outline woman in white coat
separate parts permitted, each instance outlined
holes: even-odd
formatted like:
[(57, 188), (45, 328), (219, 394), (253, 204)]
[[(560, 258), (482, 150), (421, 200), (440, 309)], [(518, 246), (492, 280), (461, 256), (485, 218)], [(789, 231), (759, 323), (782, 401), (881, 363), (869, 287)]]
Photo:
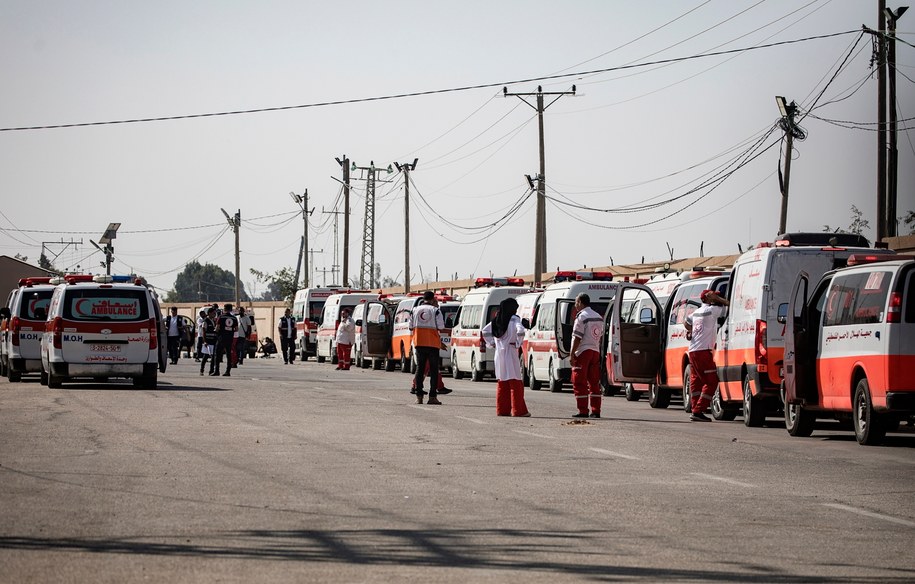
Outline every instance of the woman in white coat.
[(497, 380), (496, 403), (497, 416), (530, 417), (525, 401), (519, 353), (525, 333), (525, 329), (516, 313), (519, 305), (515, 299), (509, 298), (500, 303), (499, 310), (495, 318), (481, 330), (483, 338), (487, 345), (495, 347), (494, 365)]

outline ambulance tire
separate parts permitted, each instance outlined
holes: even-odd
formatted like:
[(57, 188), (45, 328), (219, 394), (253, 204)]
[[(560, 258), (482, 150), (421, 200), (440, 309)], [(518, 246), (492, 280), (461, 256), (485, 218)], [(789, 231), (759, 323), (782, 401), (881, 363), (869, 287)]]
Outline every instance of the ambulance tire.
[(464, 373), (459, 369), (458, 365), (457, 356), (456, 352), (452, 352), (451, 359), (452, 366), (451, 371), (453, 379), (460, 380), (464, 378)]
[(321, 364), (325, 362), (326, 358), (323, 356), (318, 355), (316, 358), (317, 363)]
[(475, 353), (471, 355), (471, 381), (476, 382), (482, 382), (484, 375), (484, 371), (479, 369), (477, 365), (477, 358)]
[(10, 369), (7, 375), (9, 382), (16, 383), (21, 382), (22, 373), (17, 371)]
[(48, 377), (47, 386), (52, 389), (58, 389), (62, 387), (63, 377), (57, 376), (50, 373), (49, 372)]
[(811, 436), (815, 425), (816, 417), (814, 413), (804, 409), (801, 404), (787, 404), (784, 409), (785, 423), (787, 431), (791, 436), (798, 437), (807, 437)]
[(48, 373), (42, 368), (41, 372), (40, 373), (40, 384), (44, 386), (48, 386)]
[[(685, 367), (683, 374), (682, 389), (683, 410), (689, 414), (691, 411), (691, 392), (690, 381), (691, 367), (688, 363)], [(714, 414), (714, 408), (712, 410)]]
[(530, 387), (530, 382), (531, 382), (529, 370), (522, 361), (521, 365), (522, 379), (522, 384), (526, 387)]
[(410, 371), (414, 376), (418, 368), (418, 364), (417, 364), (415, 355), (411, 353), (410, 362)]
[(752, 387), (748, 376), (743, 379), (743, 413), (745, 426), (750, 427), (760, 427), (764, 425), (766, 414), (765, 405), (760, 398), (752, 395)]
[(619, 394), (622, 388), (610, 384), (609, 378), (606, 369), (606, 365), (603, 361), (601, 365), (600, 384), (603, 390), (602, 393), (604, 397), (611, 397)]
[(626, 382), (624, 386), (625, 397), (627, 401), (634, 402), (639, 401), (641, 396), (640, 392), (635, 391), (633, 384)]
[(651, 408), (662, 409), (669, 407), (671, 396), (670, 390), (666, 388), (661, 388), (656, 384), (651, 384), (649, 390), (649, 404)]
[(399, 361), (401, 372), (409, 375), (411, 367), (410, 362), (407, 357), (404, 347), (401, 344), (400, 351), (401, 356)]
[(732, 421), (738, 416), (739, 409), (731, 407), (724, 403), (721, 397), (720, 387), (716, 389), (710, 407), (713, 418), (718, 421)]
[(549, 388), (551, 392), (556, 393), (561, 392), (563, 387), (563, 383), (561, 378), (557, 377), (558, 372), (554, 369), (554, 363), (551, 359), (549, 369)]
[[(391, 358), (385, 358), (383, 362), (385, 371), (390, 372), (395, 370), (397, 363), (398, 362)], [(376, 363), (375, 369), (380, 369), (381, 367), (382, 361), (376, 359), (375, 363)]]
[(867, 377), (860, 379), (855, 390), (853, 406), (853, 416), (855, 436), (859, 444), (866, 445), (875, 445), (882, 442), (887, 430), (883, 417), (875, 412), (872, 404)]
[(7, 369), (8, 365), (6, 360), (1, 357), (0, 358), (0, 377), (5, 377), (7, 374)]
[(542, 382), (536, 379), (536, 376), (533, 364), (533, 358), (529, 362), (530, 380), (530, 388), (534, 391), (540, 391), (542, 388)]

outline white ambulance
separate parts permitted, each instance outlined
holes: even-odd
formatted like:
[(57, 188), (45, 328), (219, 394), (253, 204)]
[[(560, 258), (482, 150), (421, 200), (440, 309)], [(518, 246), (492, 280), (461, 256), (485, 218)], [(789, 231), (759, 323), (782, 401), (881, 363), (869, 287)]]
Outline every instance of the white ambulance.
[(2, 362), (2, 369), (10, 382), (19, 382), (24, 374), (39, 374), (41, 370), (40, 342), (47, 318), (47, 311), (55, 286), (51, 285), (49, 277), (31, 277), (19, 279), (19, 287), (11, 292), (8, 301), (9, 314), (3, 338), (3, 345), (0, 355)]
[(349, 308), (351, 312), (359, 304), (379, 299), (379, 294), (362, 291), (358, 292), (346, 292), (330, 294), (326, 299), (316, 337), (316, 359), (319, 364), (328, 359), (335, 365), (338, 361), (336, 350), (336, 331), (340, 321), (340, 311), (344, 308)]
[(62, 281), (54, 290), (48, 308), (48, 321), (41, 340), (41, 382), (52, 388), (59, 388), (64, 381), (82, 378), (105, 379), (113, 377), (132, 378), (135, 386), (150, 389), (157, 388), (157, 371), (164, 372), (166, 365), (163, 321), (157, 297), (142, 281), (133, 276), (109, 276), (69, 275), (51, 282)]
[[(754, 249), (742, 254), (734, 264), (728, 291), (729, 308), (719, 331), (715, 356), (720, 382), (711, 406), (715, 419), (731, 418), (742, 407), (745, 426), (762, 426), (767, 415), (781, 413), (780, 392), (785, 326), (777, 321), (778, 306), (788, 302), (797, 274), (803, 271), (812, 279), (818, 280), (824, 273), (844, 266), (852, 254), (892, 252), (861, 247), (846, 247), (845, 243), (867, 243), (860, 236), (823, 233), (819, 234), (793, 234), (782, 236), (773, 244), (761, 243)], [(821, 240), (821, 245), (808, 245)]]
[(528, 354), (527, 369), (529, 373), (531, 390), (540, 390), (545, 382), (553, 393), (561, 391), (563, 384), (571, 381), (571, 367), (568, 358), (571, 347), (572, 328), (576, 314), (574, 307), (575, 298), (583, 292), (589, 295), (591, 308), (603, 317), (609, 305), (615, 297), (618, 284), (612, 281), (614, 275), (609, 272), (577, 271), (558, 271), (554, 276), (554, 283), (547, 286), (540, 297), (537, 316), (528, 334)]
[(363, 368), (371, 367), (376, 370), (384, 367), (386, 371), (393, 371), (398, 361), (394, 359), (391, 352), (394, 315), (403, 297), (399, 296), (382, 295), (377, 299), (356, 306), (352, 316), (356, 325), (356, 335), (352, 350), (353, 360), (356, 366)]
[[(400, 364), (401, 371), (405, 373), (415, 373), (416, 361), (412, 343), (412, 332), (409, 327), (412, 310), (422, 302), (422, 294), (411, 295), (401, 300), (394, 311), (393, 329), (390, 346), (390, 350), (393, 361)], [(440, 367), (448, 370), (451, 366), (450, 346), (451, 342), (451, 331), (454, 323), (454, 319), (460, 304), (454, 297), (444, 292), (436, 293), (436, 299), (446, 327), (440, 334), (441, 345), (440, 354)]]
[(535, 321), (540, 304), (540, 300), (543, 290), (539, 289), (520, 295), (517, 299), (519, 306), (517, 314), (526, 330), (524, 339), (522, 343), (520, 358), (521, 362), (522, 381), (525, 386), (530, 386), (530, 376), (527, 366), (529, 359), (529, 347), (530, 329)]
[(298, 290), (295, 295), (291, 314), (296, 318), (297, 339), (296, 337), (297, 349), (300, 360), (306, 361), (308, 357), (316, 355), (317, 333), (321, 320), (326, 300), (333, 294), (349, 291), (347, 289), (338, 287), (315, 287)]
[(783, 393), (786, 427), (791, 436), (810, 436), (816, 420), (820, 417), (851, 419), (858, 443), (868, 445), (881, 443), (887, 431), (895, 430), (901, 420), (915, 414), (915, 306), (915, 258), (886, 254), (853, 254), (848, 260), (848, 267), (829, 272), (818, 283), (805, 272), (799, 274), (789, 301), (779, 306), (778, 321), (786, 326)]
[(487, 352), (481, 333), (483, 327), (490, 322), (498, 310), (500, 303), (507, 298), (519, 296), (531, 291), (520, 277), (504, 277), (500, 278), (476, 278), (475, 288), (469, 291), (462, 299), (454, 320), (454, 326), (451, 331), (450, 356), (452, 375), (454, 379), (462, 379), (468, 372), (474, 382), (482, 381), (484, 375), (492, 375), (494, 371), (493, 352)]

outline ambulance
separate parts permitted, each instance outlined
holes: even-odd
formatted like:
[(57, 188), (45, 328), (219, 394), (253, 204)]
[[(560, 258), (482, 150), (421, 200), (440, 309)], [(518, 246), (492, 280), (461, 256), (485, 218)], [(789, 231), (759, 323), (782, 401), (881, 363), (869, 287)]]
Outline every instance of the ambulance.
[(308, 357), (316, 355), (317, 333), (321, 320), (326, 300), (333, 294), (348, 291), (345, 289), (330, 287), (318, 287), (298, 290), (295, 295), (292, 310), (292, 314), (296, 320), (297, 337), (296, 342), (300, 360), (306, 361)]
[(571, 366), (568, 359), (572, 338), (572, 328), (577, 314), (574, 309), (575, 298), (581, 293), (589, 294), (592, 309), (602, 317), (615, 296), (618, 284), (612, 281), (614, 275), (610, 272), (576, 271), (558, 271), (554, 276), (554, 283), (546, 286), (539, 301), (538, 314), (529, 332), (527, 365), (531, 390), (540, 390), (545, 382), (553, 393), (561, 391), (563, 384), (571, 381)]
[(915, 257), (890, 254), (857, 253), (848, 258), (848, 267), (826, 273), (818, 283), (806, 272), (799, 273), (788, 302), (778, 305), (778, 322), (785, 326), (784, 381), (782, 385), (786, 430), (793, 436), (811, 436), (817, 418), (851, 419), (857, 441), (864, 445), (880, 444), (887, 432), (897, 428), (900, 421), (915, 413), (915, 301)]
[(375, 370), (383, 368), (388, 371), (392, 371), (397, 363), (391, 353), (391, 341), (393, 326), (394, 314), (403, 296), (384, 295), (375, 300), (357, 305), (354, 310), (353, 317), (356, 327), (355, 343), (352, 350), (353, 360), (358, 367), (365, 368), (370, 366)]
[(336, 331), (340, 321), (340, 313), (343, 308), (349, 308), (351, 312), (359, 304), (379, 299), (379, 294), (362, 291), (357, 292), (349, 292), (333, 293), (326, 298), (316, 336), (316, 359), (318, 363), (323, 363), (328, 359), (335, 365), (338, 361), (336, 351)]
[[(422, 294), (411, 295), (401, 300), (396, 308), (394, 315), (392, 336), (390, 346), (392, 360), (399, 363), (402, 373), (415, 373), (416, 363), (412, 342), (412, 332), (409, 327), (410, 319), (413, 309), (422, 302)], [(454, 322), (454, 317), (460, 305), (454, 297), (443, 292), (439, 292), (435, 295), (446, 328), (440, 334), (441, 345), (440, 352), (440, 368), (449, 369), (451, 365), (450, 347), (451, 343), (451, 332)]]
[(845, 266), (850, 256), (857, 254), (875, 254), (892, 252), (848, 245), (867, 244), (865, 239), (851, 234), (790, 234), (781, 236), (773, 243), (762, 243), (739, 257), (734, 264), (728, 290), (729, 307), (718, 335), (715, 357), (720, 382), (711, 406), (715, 419), (729, 419), (742, 407), (744, 424), (751, 427), (763, 425), (767, 415), (781, 413), (780, 389), (784, 344), (785, 325), (777, 321), (779, 305), (787, 303), (798, 273), (806, 272), (811, 280), (817, 280), (825, 273)]
[(498, 311), (500, 303), (507, 298), (514, 297), (530, 292), (531, 288), (524, 286), (523, 277), (500, 277), (498, 278), (476, 278), (474, 289), (470, 290), (462, 299), (454, 319), (454, 326), (451, 331), (450, 355), (451, 371), (454, 379), (462, 379), (468, 372), (472, 380), (476, 382), (482, 381), (485, 375), (492, 375), (494, 371), (493, 352), (487, 352), (481, 333), (482, 329), (489, 323)]
[(520, 295), (517, 299), (519, 306), (517, 314), (526, 330), (524, 339), (522, 343), (520, 358), (521, 362), (522, 381), (525, 386), (530, 386), (530, 376), (527, 366), (529, 359), (529, 345), (530, 329), (535, 321), (539, 307), (539, 302), (543, 292), (542, 288), (537, 290)]
[(59, 388), (63, 382), (81, 378), (106, 379), (113, 377), (131, 378), (136, 387), (155, 389), (157, 385), (157, 373), (165, 371), (167, 361), (164, 325), (157, 296), (137, 276), (109, 276), (69, 275), (50, 281), (56, 284), (49, 304), (46, 327), (40, 342), (41, 382), (51, 388)]
[(8, 314), (4, 312), (7, 319), (0, 356), (3, 371), (10, 382), (20, 382), (23, 374), (39, 374), (41, 370), (40, 342), (47, 318), (47, 310), (55, 287), (50, 284), (51, 277), (31, 277), (18, 280), (19, 287), (11, 292), (7, 300)]

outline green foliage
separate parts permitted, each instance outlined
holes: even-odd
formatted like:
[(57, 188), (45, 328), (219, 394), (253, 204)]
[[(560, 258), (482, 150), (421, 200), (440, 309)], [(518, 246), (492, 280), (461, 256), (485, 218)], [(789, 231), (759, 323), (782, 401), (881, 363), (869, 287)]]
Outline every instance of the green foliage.
[[(174, 289), (168, 292), (165, 297), (165, 302), (192, 302), (205, 304), (220, 302), (234, 301), (235, 289), (235, 277), (233, 273), (213, 264), (201, 265), (197, 260), (187, 264), (182, 272), (177, 275)], [(246, 302), (250, 300), (242, 285), (240, 292), (241, 301)]]
[(57, 272), (58, 270), (56, 268), (48, 258), (44, 252), (42, 251), (38, 261), (39, 267), (45, 270), (52, 272)]
[(915, 211), (910, 210), (902, 220), (905, 225), (909, 228), (909, 235), (915, 235)]
[(18, 260), (23, 262), (27, 262), (28, 261), (28, 257), (18, 253), (14, 255), (14, 258)]
[(863, 212), (861, 211), (853, 204), (851, 207), (851, 214), (852, 220), (847, 229), (839, 228), (834, 229), (828, 225), (824, 225), (823, 232), (845, 233), (849, 233), (857, 235), (864, 235), (864, 230), (870, 229), (869, 221), (863, 218)]
[(293, 268), (285, 267), (272, 274), (267, 274), (251, 268), (250, 272), (256, 277), (258, 281), (267, 283), (267, 291), (263, 293), (260, 299), (270, 301), (286, 301), (289, 306), (291, 306), (295, 291), (303, 286), (304, 282), (300, 283), (297, 287), (295, 280), (295, 272)]

